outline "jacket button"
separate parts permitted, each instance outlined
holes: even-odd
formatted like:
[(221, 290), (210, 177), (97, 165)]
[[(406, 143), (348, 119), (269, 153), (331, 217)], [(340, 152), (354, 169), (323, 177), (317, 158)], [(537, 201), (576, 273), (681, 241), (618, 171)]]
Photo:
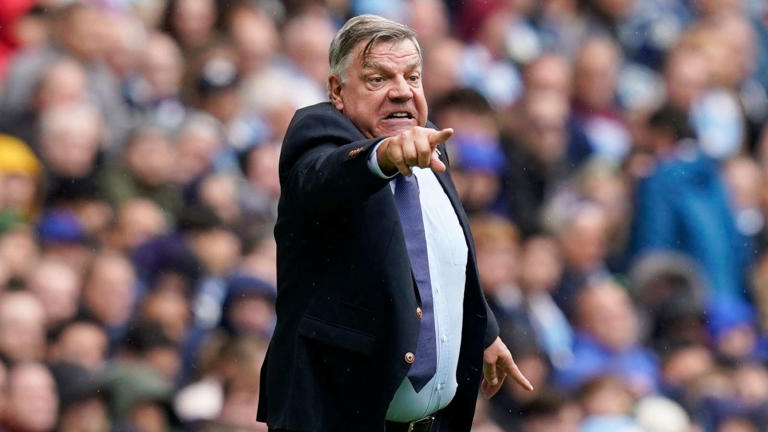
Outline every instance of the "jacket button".
[(416, 314), (417, 318), (422, 318), (423, 314), (422, 308), (418, 307), (416, 309)]
[(412, 364), (414, 361), (415, 357), (413, 353), (411, 352), (407, 352), (404, 357), (405, 362), (409, 364)]

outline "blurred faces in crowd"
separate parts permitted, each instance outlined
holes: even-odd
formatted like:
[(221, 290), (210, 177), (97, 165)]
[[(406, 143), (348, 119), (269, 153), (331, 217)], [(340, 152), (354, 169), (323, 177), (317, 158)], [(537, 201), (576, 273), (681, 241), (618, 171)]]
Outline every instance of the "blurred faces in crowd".
[(659, 374), (657, 360), (654, 354), (640, 343), (638, 317), (631, 300), (624, 289), (608, 278), (587, 285), (578, 295), (575, 322), (577, 330), (573, 347), (573, 357), (556, 369), (555, 380), (565, 387), (575, 388), (599, 376), (608, 375), (620, 379), (633, 395), (644, 395), (654, 391), (658, 385)]
[(248, 153), (246, 163), (246, 176), (249, 184), (257, 190), (267, 195), (272, 201), (276, 202), (280, 195), (280, 186), (278, 169), (280, 149), (278, 142), (256, 147)]
[(521, 288), (528, 292), (551, 292), (556, 286), (560, 278), (560, 274), (562, 270), (562, 261), (559, 248), (555, 240), (551, 237), (542, 235), (528, 238), (524, 243), (519, 263)]
[[(411, 3), (406, 24), (414, 30), (419, 36), (420, 43), (426, 47), (433, 48), (433, 44), (444, 40), (448, 37), (449, 29), (449, 21), (445, 3), (438, 0), (418, 0)], [(430, 79), (434, 76), (429, 73)]]
[(136, 286), (135, 271), (130, 261), (118, 252), (105, 251), (96, 255), (93, 259), (88, 276), (84, 284), (83, 295), (84, 306), (95, 318), (108, 327), (120, 327), (126, 324), (131, 316), (136, 299)]
[(46, 317), (45, 322), (47, 328), (52, 328), (69, 319), (73, 318), (77, 312), (80, 295), (81, 283), (80, 275), (73, 269), (63, 262), (52, 258), (43, 258), (37, 265), (27, 282), (27, 287), (41, 301)]
[(190, 245), (208, 272), (214, 275), (225, 275), (234, 269), (236, 265), (241, 252), (241, 240), (230, 230), (222, 226), (217, 226), (210, 229), (198, 231), (191, 233), (189, 239)]
[(88, 96), (88, 77), (82, 64), (74, 59), (69, 58), (65, 58), (53, 64), (47, 71), (41, 82), (40, 86), (38, 90), (36, 108), (38, 112), (44, 112), (47, 108), (61, 104), (82, 102), (87, 100)]
[(560, 93), (550, 92), (535, 93), (524, 100), (523, 111), (523, 120), (525, 127), (521, 130), (522, 136), (521, 144), (528, 147), (528, 151), (546, 165), (551, 166), (555, 165), (563, 160), (567, 149), (567, 121), (570, 112), (567, 99)]
[(629, 387), (624, 382), (617, 378), (609, 376), (599, 376), (584, 383), (578, 391), (578, 397), (584, 416), (627, 416), (635, 403), (635, 399)]
[(185, 51), (191, 50), (201, 47), (210, 41), (216, 19), (217, 10), (216, 3), (212, 0), (176, 0), (168, 2), (166, 12), (166, 27), (170, 32), (180, 43)]
[(619, 160), (628, 152), (631, 144), (629, 134), (617, 102), (617, 81), (621, 66), (621, 56), (618, 46), (610, 38), (595, 38), (586, 41), (582, 46), (574, 65), (574, 86), (575, 118), (586, 134), (594, 151), (600, 155)]
[(18, 226), (6, 230), (0, 236), (0, 261), (2, 261), (7, 277), (15, 277), (21, 279), (28, 277), (33, 271), (39, 258), (40, 252), (40, 247), (35, 241), (35, 236), (32, 230), (24, 226)]
[(316, 14), (306, 14), (289, 19), (283, 29), (283, 44), (285, 53), (299, 69), (301, 74), (313, 81), (321, 90), (326, 88), (328, 77), (328, 48), (335, 33), (335, 29), (329, 17)]
[(614, 107), (615, 99), (616, 84), (620, 66), (620, 56), (617, 45), (609, 39), (596, 39), (588, 40), (583, 46), (574, 66), (574, 90), (576, 100), (587, 109), (600, 112)]
[(164, 290), (158, 289), (144, 298), (140, 313), (141, 318), (147, 321), (156, 323), (160, 325), (167, 336), (174, 341), (178, 343), (183, 341), (191, 323), (192, 318), (188, 298), (181, 292), (170, 290)]
[(119, 80), (124, 80), (135, 73), (138, 66), (140, 54), (146, 43), (146, 31), (143, 23), (137, 16), (120, 14), (104, 15), (106, 29), (105, 52), (104, 59)]
[(503, 218), (490, 215), (474, 217), (471, 224), (476, 246), (478, 259), (478, 269), (480, 280), (486, 295), (494, 298), (505, 296), (504, 290), (516, 288), (520, 272), (524, 268), (519, 264), (520, 254), (519, 233), (513, 225)]
[(539, 91), (550, 91), (568, 98), (571, 94), (573, 74), (571, 65), (565, 57), (554, 54), (544, 54), (527, 64), (523, 76), (526, 94), (540, 94)]
[(148, 35), (147, 40), (139, 57), (139, 70), (147, 86), (148, 100), (158, 100), (163, 98), (174, 97), (179, 94), (183, 75), (184, 64), (180, 49), (174, 40), (163, 33), (157, 32)]
[(460, 86), (460, 66), (459, 62), (462, 54), (463, 47), (461, 42), (449, 38), (436, 41), (428, 50), (424, 52), (424, 73), (430, 78), (423, 83), (426, 96), (432, 105), (438, 100), (451, 90)]
[(696, 50), (684, 48), (674, 49), (668, 56), (664, 71), (668, 104), (687, 113), (694, 103), (699, 99), (709, 86), (710, 79), (709, 74), (709, 66), (704, 56)]
[(125, 251), (133, 251), (140, 245), (149, 240), (166, 232), (168, 228), (168, 223), (166, 215), (161, 207), (153, 201), (143, 198), (136, 198), (125, 201), (118, 209), (116, 215), (115, 227), (112, 233), (113, 242), (116, 247)]
[(571, 213), (565, 217), (564, 224), (559, 232), (558, 237), (566, 263), (569, 267), (584, 273), (596, 272), (603, 264), (606, 253), (607, 229), (607, 221), (605, 211), (595, 204), (588, 203), (574, 206), (577, 208), (565, 212)]
[(225, 126), (230, 124), (241, 109), (239, 95), (237, 91), (237, 86), (241, 78), (238, 72), (234, 56), (227, 50), (213, 51), (203, 62), (196, 81), (196, 98), (198, 108), (204, 112), (211, 115)]
[(535, 399), (524, 405), (522, 410), (523, 426), (522, 430), (525, 432), (542, 432), (551, 431), (574, 432), (578, 430), (580, 421), (582, 416), (581, 410), (577, 404), (565, 396), (551, 390), (545, 392)]
[(105, 52), (108, 30), (106, 26), (107, 22), (102, 11), (96, 7), (79, 3), (73, 3), (63, 9), (54, 29), (54, 35), (75, 57), (86, 62), (98, 60)]
[(579, 328), (585, 331), (608, 349), (618, 352), (628, 349), (638, 342), (638, 321), (631, 300), (621, 287), (609, 282), (604, 282), (588, 287), (580, 296), (578, 304), (578, 318)]
[(212, 165), (217, 154), (221, 147), (223, 138), (218, 124), (209, 117), (195, 116), (187, 121), (175, 136), (177, 154), (176, 169), (172, 171), (175, 182), (185, 184), (208, 170)]
[(64, 362), (77, 365), (89, 371), (98, 372), (105, 369), (109, 346), (109, 341), (105, 330), (96, 322), (85, 320), (73, 320), (59, 326), (48, 353), (48, 358), (51, 363)]
[(87, 176), (94, 170), (101, 139), (101, 117), (94, 106), (84, 103), (56, 105), (44, 111), (41, 118), (40, 128), (41, 132), (40, 145), (44, 163), (50, 171), (58, 176), (80, 178)]
[(233, 176), (229, 176), (221, 174), (210, 174), (201, 180), (198, 192), (198, 198), (201, 203), (211, 208), (224, 223), (233, 224), (242, 217), (239, 202), (238, 179)]
[(167, 135), (161, 130), (150, 128), (137, 131), (126, 148), (124, 159), (126, 168), (137, 180), (150, 186), (159, 186), (169, 183), (172, 179), (172, 168), (175, 155), (174, 147), (170, 143)]
[(229, 17), (229, 33), (233, 44), (239, 55), (239, 71), (243, 75), (256, 72), (274, 61), (279, 47), (279, 36), (274, 21), (261, 10), (246, 4), (236, 8)]
[(9, 430), (16, 430), (32, 432), (44, 432), (53, 430), (56, 425), (58, 413), (58, 404), (56, 383), (50, 371), (42, 363), (30, 362), (24, 362), (13, 367), (8, 371), (6, 392), (5, 396), (6, 402), (3, 418), (3, 427)]
[(33, 361), (39, 361), (43, 359), (45, 352), (45, 311), (42, 305), (35, 295), (24, 291), (11, 291), (0, 294), (0, 353), (4, 358), (14, 362)]
[(454, 135), (447, 145), (452, 149), (454, 165), (453, 175), (457, 191), (467, 212), (472, 213), (479, 213), (489, 210), (498, 198), (501, 191), (500, 175), (505, 169), (499, 134), (499, 129), (492, 109), (485, 97), (471, 88), (458, 88), (447, 93), (433, 105), (435, 121), (439, 124), (450, 124), (454, 130)]

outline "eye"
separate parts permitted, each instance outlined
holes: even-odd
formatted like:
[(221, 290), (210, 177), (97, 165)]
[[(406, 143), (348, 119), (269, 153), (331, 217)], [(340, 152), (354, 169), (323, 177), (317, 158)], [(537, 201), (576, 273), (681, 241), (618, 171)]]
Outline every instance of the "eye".
[(372, 76), (374, 77), (370, 77), (369, 80), (371, 83), (378, 84), (382, 83), (384, 81), (383, 77), (379, 76)]
[(420, 75), (416, 74), (412, 74), (414, 75), (410, 75), (408, 79), (412, 82), (418, 82), (420, 79)]

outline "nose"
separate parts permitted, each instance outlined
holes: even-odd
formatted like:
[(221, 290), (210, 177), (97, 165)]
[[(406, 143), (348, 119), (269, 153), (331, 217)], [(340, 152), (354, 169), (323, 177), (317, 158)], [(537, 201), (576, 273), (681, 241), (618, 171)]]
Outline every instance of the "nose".
[(391, 101), (400, 103), (408, 101), (413, 98), (411, 87), (403, 76), (398, 76), (393, 80), (387, 95)]

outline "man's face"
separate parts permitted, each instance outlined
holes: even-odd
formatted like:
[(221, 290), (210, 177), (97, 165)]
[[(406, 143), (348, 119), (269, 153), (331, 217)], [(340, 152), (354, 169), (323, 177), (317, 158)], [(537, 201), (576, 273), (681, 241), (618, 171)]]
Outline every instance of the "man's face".
[(373, 45), (364, 59), (360, 58), (367, 41), (360, 42), (355, 49), (353, 59), (347, 70), (346, 82), (342, 83), (338, 76), (332, 75), (329, 80), (333, 105), (345, 114), (367, 138), (391, 136), (415, 126), (425, 126), (428, 109), (422, 86), (422, 73), (420, 57), (414, 43), (409, 40), (391, 42), (380, 42)]
[(55, 360), (73, 363), (93, 371), (97, 371), (104, 367), (109, 341), (106, 333), (101, 327), (89, 323), (77, 322), (66, 327), (63, 331), (57, 344), (53, 346), (51, 355)]

